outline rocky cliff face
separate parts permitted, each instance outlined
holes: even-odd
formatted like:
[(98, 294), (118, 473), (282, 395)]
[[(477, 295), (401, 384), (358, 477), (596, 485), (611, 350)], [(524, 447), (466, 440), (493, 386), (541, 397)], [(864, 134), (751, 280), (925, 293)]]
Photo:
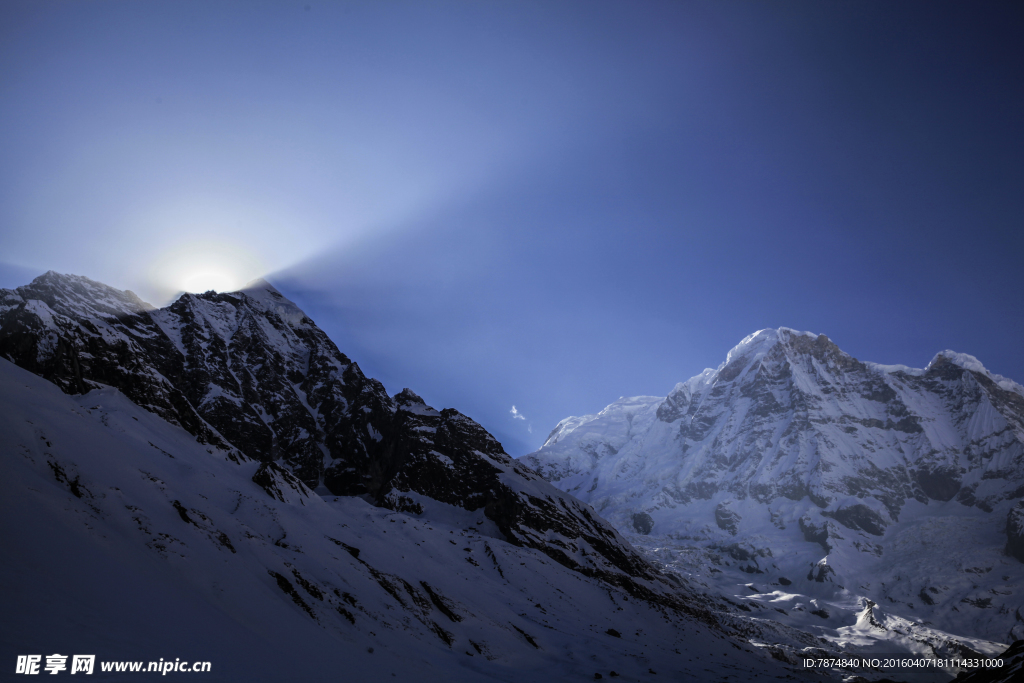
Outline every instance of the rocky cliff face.
[(165, 309), (153, 309), (132, 295), (83, 278), (50, 272), (22, 288), (0, 292), (0, 354), (53, 382), (71, 394), (104, 385), (117, 387), (135, 402), (212, 444), (231, 444), (249, 456), (262, 461), (282, 461), (306, 484), (315, 488), (323, 478), (326, 467), (351, 471), (344, 483), (348, 490), (364, 492), (373, 487), (371, 462), (380, 448), (380, 432), (373, 427), (371, 417), (390, 418), (393, 407), (382, 385), (367, 377), (296, 307), (266, 282), (258, 282), (245, 292), (186, 294)]
[(402, 436), (388, 447), (384, 460), (385, 473), (382, 478), (391, 488), (382, 498), (390, 508), (418, 510), (421, 496), (472, 511), (482, 509), (508, 539), (520, 546), (539, 549), (563, 565), (590, 576), (596, 576), (626, 589), (640, 597), (655, 597), (632, 579), (639, 577), (651, 582), (657, 576), (611, 526), (596, 516), (590, 507), (561, 492), (521, 463), (508, 456), (497, 441), (478, 424), (453, 409), (438, 411), (426, 405), (417, 395), (407, 389), (395, 396), (396, 410), (393, 432)]
[(363, 495), (390, 509), (416, 511), (436, 501), (471, 511), (482, 510), (511, 543), (540, 550), (564, 566), (618, 585), (637, 595), (679, 606), (673, 590), (610, 526), (572, 496), (568, 496), (504, 453), (500, 444), (477, 423), (455, 410), (434, 410), (408, 389), (391, 398), (379, 382), (365, 376), (299, 308), (262, 280), (237, 293), (184, 294), (167, 308), (155, 309), (133, 295), (84, 278), (48, 272), (25, 287), (0, 291), (0, 355), (76, 394), (104, 386), (116, 387), (135, 403), (193, 434), (201, 441), (275, 466), (259, 470), (264, 479), (281, 479), (280, 467), (306, 487), (340, 495)]
[(732, 350), (723, 364), (676, 386), (668, 396), (621, 399), (597, 415), (562, 420), (539, 451), (523, 459), (547, 479), (593, 505), (623, 531), (650, 536), (675, 547), (728, 548), (754, 559), (735, 562), (756, 574), (803, 575), (825, 554), (837, 592), (845, 586), (913, 614), (989, 638), (1006, 640), (1020, 599), (1012, 585), (1024, 585), (1024, 566), (1003, 551), (1014, 546), (1011, 509), (1024, 495), (1024, 387), (988, 371), (973, 357), (948, 351), (938, 354), (925, 370), (865, 363), (843, 352), (825, 336), (784, 329), (758, 331)]
[[(150, 314), (152, 308), (130, 292), (122, 292), (82, 277), (60, 275), (51, 271), (18, 290), (0, 290), (0, 355), (49, 380), (68, 393), (82, 393), (103, 385), (117, 386), (136, 403), (194, 434), (201, 442), (221, 446), (227, 443), (207, 422), (173, 381), (181, 372), (185, 362)], [(160, 369), (151, 362), (150, 355), (167, 360)]]

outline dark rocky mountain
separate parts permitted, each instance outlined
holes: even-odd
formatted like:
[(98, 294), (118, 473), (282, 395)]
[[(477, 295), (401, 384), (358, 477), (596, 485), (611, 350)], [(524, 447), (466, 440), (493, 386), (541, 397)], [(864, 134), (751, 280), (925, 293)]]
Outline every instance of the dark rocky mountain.
[(504, 452), (500, 444), (477, 423), (453, 409), (434, 410), (408, 389), (391, 398), (379, 381), (366, 377), (305, 314), (264, 280), (236, 293), (185, 294), (164, 309), (154, 309), (129, 291), (123, 292), (83, 277), (49, 272), (21, 288), (0, 291), (0, 355), (75, 395), (106, 385), (117, 388), (136, 404), (187, 430), (201, 442), (232, 450), (264, 463), (275, 463), (309, 488), (344, 496), (360, 495), (393, 510), (422, 511), (422, 497), (472, 511), (481, 509), (511, 543), (540, 550), (566, 567), (607, 581), (640, 596), (685, 608), (669, 583), (586, 505), (555, 488)]

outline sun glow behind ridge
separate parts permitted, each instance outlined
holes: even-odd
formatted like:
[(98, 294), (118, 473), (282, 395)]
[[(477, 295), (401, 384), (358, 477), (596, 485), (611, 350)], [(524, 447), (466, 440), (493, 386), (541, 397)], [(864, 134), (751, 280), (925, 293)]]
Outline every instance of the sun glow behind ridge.
[(268, 268), (259, 257), (243, 247), (219, 242), (199, 241), (176, 246), (157, 258), (150, 269), (149, 278), (151, 283), (161, 294), (168, 299), (182, 292), (199, 293), (210, 290), (221, 292), (238, 290), (248, 282), (265, 274)]

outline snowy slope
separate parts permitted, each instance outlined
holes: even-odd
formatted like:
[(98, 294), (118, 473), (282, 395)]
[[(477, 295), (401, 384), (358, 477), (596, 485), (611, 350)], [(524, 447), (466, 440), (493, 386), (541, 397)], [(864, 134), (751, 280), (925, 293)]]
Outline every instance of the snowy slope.
[[(1022, 534), (1007, 518), (1024, 493), (1024, 393), (1018, 383), (988, 372), (975, 358), (946, 350), (923, 369), (863, 363), (843, 352), (825, 337), (781, 328), (752, 334), (730, 351), (724, 363), (676, 386), (666, 398), (624, 398), (595, 415), (563, 419), (540, 450), (523, 459), (558, 487), (588, 502), (649, 554), (720, 593), (751, 598), (769, 606), (767, 616), (847, 644), (857, 641), (851, 631), (869, 600), (910, 624), (906, 629), (954, 634), (964, 646), (990, 650), (998, 646), (973, 641), (1007, 643), (1024, 636), (1024, 563), (1006, 552)], [(921, 636), (936, 643), (948, 637)]]
[(95, 648), (102, 659), (156, 659), (167, 656), (217, 661), (221, 680), (337, 679), (378, 680), (390, 673), (404, 680), (591, 680), (598, 675), (634, 680), (695, 673), (700, 680), (786, 676), (762, 651), (729, 637), (706, 606), (707, 600), (653, 566), (589, 506), (556, 488), (507, 454), (483, 428), (454, 409), (435, 410), (408, 389), (393, 397), (342, 354), (303, 312), (265, 281), (237, 293), (184, 295), (165, 309), (153, 309), (126, 293), (83, 278), (50, 272), (26, 286), (0, 292), (0, 353), (35, 376), (2, 361), (5, 507), (5, 546), (19, 551), (3, 564), (5, 598), (20, 617), (3, 625), (11, 656), (51, 649)]
[(255, 281), (238, 293), (185, 294), (166, 308), (155, 309), (139, 302), (135, 296), (83, 277), (48, 272), (22, 288), (0, 291), (0, 355), (77, 395), (93, 388), (116, 387), (138, 405), (187, 430), (203, 443), (266, 463), (276, 463), (321, 494), (366, 496), (373, 503), (398, 511), (418, 510), (418, 495), (474, 511), (481, 511), (511, 543), (540, 550), (566, 567), (622, 587), (634, 594), (681, 607), (674, 591), (608, 523), (504, 453), (501, 444), (471, 419), (452, 409), (434, 410), (408, 389), (391, 398), (380, 383), (364, 375), (302, 311), (264, 280)]
[[(5, 360), (0, 360), (0, 445), (3, 560), (0, 572), (5, 618), (0, 623), (4, 660), (12, 665), (17, 654), (96, 654), (99, 661), (174, 659), (210, 661), (213, 669), (202, 680), (495, 681), (594, 680), (596, 674), (628, 680), (781, 680), (789, 675), (779, 663), (676, 608), (635, 598), (630, 591), (566, 567), (536, 549), (508, 542), (496, 523), (479, 508), (472, 511), (413, 492), (420, 510), (400, 512), (375, 506), (358, 497), (319, 496), (279, 465), (241, 456), (233, 449), (200, 444), (191, 434), (138, 407), (113, 387), (74, 396)], [(97, 674), (95, 680), (129, 680), (124, 674)]]

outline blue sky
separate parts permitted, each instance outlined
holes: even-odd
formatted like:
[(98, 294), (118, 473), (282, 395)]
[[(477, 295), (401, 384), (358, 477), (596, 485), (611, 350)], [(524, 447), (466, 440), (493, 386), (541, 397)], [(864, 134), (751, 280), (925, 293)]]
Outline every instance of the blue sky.
[(722, 361), (728, 349), (757, 328), (787, 326), (826, 334), (861, 360), (922, 366), (945, 347), (976, 355), (992, 370), (1023, 382), (1024, 255), (1024, 15), (1018, 3), (716, 2), (539, 2), (151, 2), (3, 3), (0, 15), (0, 286), (15, 286), (48, 269), (87, 275), (161, 304), (183, 289), (229, 289), (262, 274), (298, 303), (369, 373), (395, 392), (408, 385), (435, 406), (455, 407), (481, 422), (516, 456), (534, 450), (561, 417), (595, 411), (622, 395), (665, 395), (674, 384)]

